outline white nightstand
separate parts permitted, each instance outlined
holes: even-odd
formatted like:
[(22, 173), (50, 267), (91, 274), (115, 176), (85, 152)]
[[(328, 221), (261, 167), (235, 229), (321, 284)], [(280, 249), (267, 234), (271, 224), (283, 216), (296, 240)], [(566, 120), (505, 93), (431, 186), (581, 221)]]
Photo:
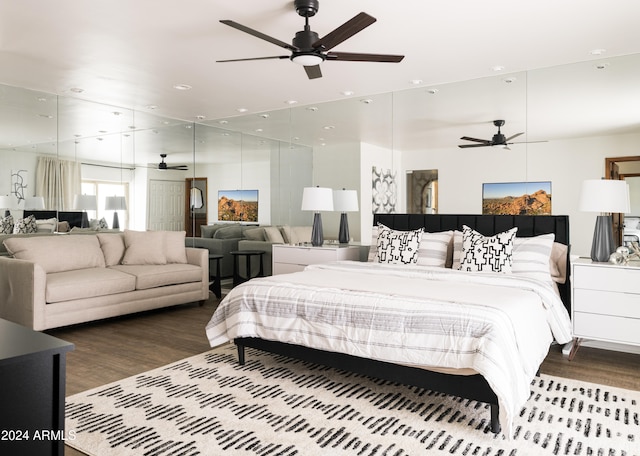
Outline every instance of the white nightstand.
[(359, 260), (360, 254), (360, 247), (347, 245), (346, 246), (330, 245), (317, 247), (280, 244), (274, 244), (272, 247), (272, 275), (302, 271), (306, 265), (315, 264), (344, 260)]
[(627, 266), (593, 262), (589, 259), (580, 259), (572, 261), (572, 317), (573, 333), (577, 340), (570, 356), (575, 355), (581, 338), (601, 341), (640, 346), (640, 263), (632, 262)]

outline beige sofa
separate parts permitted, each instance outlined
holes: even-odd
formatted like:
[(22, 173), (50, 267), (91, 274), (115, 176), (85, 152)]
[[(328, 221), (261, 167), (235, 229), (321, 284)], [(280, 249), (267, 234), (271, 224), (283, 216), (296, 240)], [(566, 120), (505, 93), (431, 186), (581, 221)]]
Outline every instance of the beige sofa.
[(209, 295), (208, 250), (185, 247), (184, 232), (140, 232), (127, 230), (123, 233), (99, 233), (80, 236), (62, 235), (31, 237), (12, 237), (3, 241), (12, 257), (0, 257), (0, 317), (37, 330), (42, 330), (190, 302), (205, 301)]

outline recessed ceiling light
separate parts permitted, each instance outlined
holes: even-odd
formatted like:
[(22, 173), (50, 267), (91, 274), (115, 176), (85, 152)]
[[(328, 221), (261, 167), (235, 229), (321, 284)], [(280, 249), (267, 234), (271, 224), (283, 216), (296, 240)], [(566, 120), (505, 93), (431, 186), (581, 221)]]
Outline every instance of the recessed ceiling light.
[(595, 66), (596, 69), (601, 70), (606, 69), (608, 66), (609, 68), (610, 63), (606, 62), (598, 62)]
[(342, 91), (341, 94), (345, 96), (349, 96), (354, 95), (354, 92), (349, 90), (344, 90), (346, 91)]
[(106, 130), (99, 130), (98, 133), (103, 134), (105, 134), (109, 132)]
[(427, 88), (427, 93), (434, 95), (435, 94), (439, 92), (439, 89), (435, 88), (429, 88), (428, 90)]
[(296, 100), (288, 100), (284, 102), (289, 105), (297, 104), (299, 102)]
[(73, 87), (69, 89), (69, 90), (74, 93), (83, 93), (84, 91), (84, 89), (76, 87)]
[(518, 79), (515, 77), (505, 77), (504, 79), (503, 77), (503, 82), (507, 83), (508, 84), (515, 82)]
[(314, 112), (318, 111), (319, 108), (314, 106), (309, 107), (305, 108), (309, 111)]
[(149, 110), (154, 110), (158, 108), (158, 106), (157, 105), (149, 104), (150, 105), (146, 105), (145, 108)]
[(263, 132), (263, 129), (262, 128), (259, 128), (255, 129), (255, 132)]
[(419, 79), (412, 79), (411, 81), (410, 79), (410, 84), (414, 85), (418, 85), (423, 83), (423, 80)]
[(39, 97), (38, 96), (37, 101), (42, 102), (46, 102), (47, 100), (47, 98), (45, 97)]
[(500, 65), (497, 65), (492, 67), (492, 70), (496, 72), (503, 71), (505, 70), (505, 67)]
[(326, 130), (330, 130), (335, 129), (335, 126), (331, 125), (326, 125), (328, 126), (324, 126), (323, 129)]
[(220, 120), (218, 123), (222, 125), (228, 124), (228, 120)]
[(115, 116), (120, 116), (121, 114), (121, 112), (115, 111), (111, 113)]
[(237, 111), (241, 113), (247, 112), (249, 110), (246, 108), (237, 108)]
[(198, 115), (194, 117), (198, 120), (205, 120), (206, 118), (206, 116), (202, 115)]
[(365, 104), (369, 104), (373, 103), (373, 100), (368, 98), (366, 99), (359, 100), (361, 101), (361, 102)]
[(185, 84), (175, 84), (173, 87), (178, 90), (183, 90), (183, 91), (192, 89), (192, 86)]
[(606, 49), (600, 48), (596, 49), (594, 49), (589, 51), (589, 54), (594, 55), (601, 55), (605, 53), (606, 51)]
[(261, 117), (265, 119), (269, 118), (271, 116), (267, 113), (262, 113), (264, 114), (260, 114), (260, 118)]
[(38, 116), (44, 118), (51, 119), (54, 117), (51, 115), (43, 114), (39, 114)]

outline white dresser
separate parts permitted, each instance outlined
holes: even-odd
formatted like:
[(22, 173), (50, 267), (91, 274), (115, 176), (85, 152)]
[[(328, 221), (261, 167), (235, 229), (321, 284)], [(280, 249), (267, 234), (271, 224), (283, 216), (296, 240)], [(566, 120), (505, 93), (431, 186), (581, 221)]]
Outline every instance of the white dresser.
[(572, 317), (574, 337), (625, 344), (640, 345), (640, 263), (632, 262), (629, 266), (615, 265), (607, 263), (594, 263), (589, 259), (580, 259), (572, 261)]
[(344, 260), (359, 260), (360, 254), (360, 246), (346, 246), (330, 245), (317, 247), (280, 244), (274, 244), (272, 247), (272, 275), (295, 272), (303, 270), (306, 265), (315, 264)]

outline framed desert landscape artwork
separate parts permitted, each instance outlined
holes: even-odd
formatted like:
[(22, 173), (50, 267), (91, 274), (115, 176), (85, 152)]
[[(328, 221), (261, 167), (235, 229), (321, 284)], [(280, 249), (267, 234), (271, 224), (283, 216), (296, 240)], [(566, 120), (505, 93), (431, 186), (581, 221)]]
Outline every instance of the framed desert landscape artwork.
[(551, 215), (551, 181), (548, 182), (526, 182), (504, 183), (483, 183), (482, 214), (514, 215)]
[(258, 222), (258, 190), (220, 190), (218, 193), (218, 221), (224, 221)]

